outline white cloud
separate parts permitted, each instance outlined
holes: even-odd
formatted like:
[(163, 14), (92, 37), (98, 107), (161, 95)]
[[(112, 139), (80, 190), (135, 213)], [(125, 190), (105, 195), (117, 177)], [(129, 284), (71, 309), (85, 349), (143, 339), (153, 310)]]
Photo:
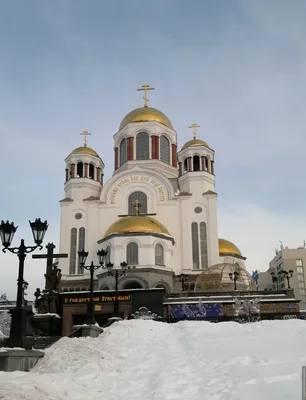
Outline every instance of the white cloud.
[(269, 267), (269, 263), (275, 255), (275, 248), (279, 247), (281, 241), (290, 248), (296, 248), (302, 246), (305, 238), (306, 240), (306, 220), (299, 217), (275, 213), (262, 208), (255, 204), (241, 204), (237, 203), (233, 204), (230, 200), (219, 198), (219, 236), (235, 243), (247, 259), (246, 263), (248, 271), (257, 270), (265, 271)]

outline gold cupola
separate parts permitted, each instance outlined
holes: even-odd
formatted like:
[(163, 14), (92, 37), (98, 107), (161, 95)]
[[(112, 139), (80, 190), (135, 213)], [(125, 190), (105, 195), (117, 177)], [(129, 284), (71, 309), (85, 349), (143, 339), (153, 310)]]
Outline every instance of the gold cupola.
[(124, 128), (127, 124), (131, 123), (140, 122), (144, 122), (153, 121), (158, 122), (162, 124), (171, 129), (173, 129), (173, 127), (169, 119), (160, 111), (154, 108), (149, 107), (147, 106), (143, 106), (145, 107), (138, 108), (133, 110), (126, 115), (123, 119), (120, 125), (120, 129)]
[(162, 124), (171, 129), (174, 129), (170, 121), (165, 114), (158, 110), (154, 108), (148, 106), (149, 100), (147, 96), (147, 91), (152, 90), (156, 90), (146, 83), (136, 90), (140, 91), (144, 91), (144, 94), (143, 98), (144, 102), (144, 106), (133, 110), (126, 115), (123, 119), (120, 125), (119, 130), (120, 130), (130, 123), (146, 122), (150, 121), (154, 121)]
[(227, 240), (223, 239), (219, 239), (219, 255), (222, 256), (227, 256), (225, 255), (233, 256), (239, 258), (244, 258), (241, 253), (241, 252), (237, 246), (233, 243)]
[(105, 233), (104, 238), (105, 238), (113, 234), (122, 234), (145, 233), (153, 233), (162, 234), (170, 236), (170, 234), (166, 227), (158, 221), (151, 217), (147, 216), (135, 215), (131, 215), (133, 216), (128, 216), (122, 217), (116, 221), (109, 227)]
[(99, 157), (98, 153), (94, 150), (92, 148), (85, 146), (81, 146), (83, 147), (79, 147), (73, 150), (72, 154), (87, 154), (91, 155), (95, 157)]
[(77, 148), (73, 150), (71, 154), (88, 154), (99, 158), (99, 156), (97, 152), (91, 148), (87, 146), (87, 136), (90, 135), (91, 135), (87, 130), (83, 130), (80, 134), (81, 135), (84, 137), (84, 142), (83, 146)]
[(183, 150), (189, 147), (195, 147), (202, 146), (209, 147), (209, 145), (204, 141), (196, 138), (196, 129), (201, 126), (200, 125), (193, 123), (188, 127), (193, 129), (193, 139), (188, 141), (183, 145), (181, 150)]

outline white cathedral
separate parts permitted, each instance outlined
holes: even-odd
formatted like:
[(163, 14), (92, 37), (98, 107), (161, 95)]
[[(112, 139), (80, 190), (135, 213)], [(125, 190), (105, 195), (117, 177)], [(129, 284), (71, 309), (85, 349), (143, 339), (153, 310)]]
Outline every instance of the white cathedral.
[[(149, 107), (146, 90), (150, 88), (143, 84), (145, 105), (131, 111), (121, 121), (118, 132), (114, 133), (114, 170), (110, 179), (104, 183), (104, 163), (102, 157), (93, 149), (87, 146), (86, 131), (84, 131), (84, 145), (73, 150), (66, 160), (65, 182), (64, 186), (65, 198), (61, 201), (60, 244), (60, 253), (68, 253), (69, 258), (58, 260), (59, 267), (62, 271), (62, 290), (83, 290), (89, 287), (89, 273), (81, 268), (77, 252), (84, 249), (89, 252), (87, 263), (92, 261), (97, 264), (97, 250), (107, 249), (107, 262), (114, 262), (114, 268), (119, 267), (121, 262), (125, 260), (132, 269), (119, 280), (119, 289), (148, 288), (163, 287), (167, 293), (181, 291), (180, 276), (187, 276), (192, 291), (197, 276), (210, 267), (224, 262), (232, 258), (243, 270), (245, 258), (234, 244), (218, 237), (217, 204), (217, 195), (215, 188), (214, 150), (204, 141), (196, 137), (197, 124), (192, 124), (194, 138), (177, 149), (177, 133), (169, 119), (159, 110)], [(107, 290), (114, 288), (114, 278), (108, 276), (107, 270), (99, 268), (96, 273), (96, 289)], [(107, 152), (111, 149), (100, 149)]]

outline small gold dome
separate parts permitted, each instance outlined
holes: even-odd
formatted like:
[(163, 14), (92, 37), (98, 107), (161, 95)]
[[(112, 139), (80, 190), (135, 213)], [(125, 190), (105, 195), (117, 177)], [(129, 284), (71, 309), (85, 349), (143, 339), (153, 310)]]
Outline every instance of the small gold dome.
[(104, 236), (105, 238), (112, 234), (143, 233), (143, 232), (152, 233), (159, 233), (163, 234), (170, 235), (166, 227), (156, 220), (154, 218), (146, 216), (135, 215), (133, 216), (129, 216), (123, 217), (118, 220), (111, 225), (107, 230)]
[(219, 239), (219, 253), (220, 255), (227, 254), (237, 255), (238, 257), (242, 257), (242, 255), (240, 251), (236, 245), (229, 241), (224, 239)]
[(195, 147), (202, 146), (209, 147), (207, 143), (201, 140), (197, 139), (193, 139), (187, 142), (183, 145), (182, 150), (184, 150), (186, 148), (191, 147)]
[(160, 123), (166, 126), (171, 129), (173, 129), (173, 127), (169, 119), (160, 111), (154, 108), (148, 107), (142, 107), (133, 110), (126, 115), (123, 119), (120, 125), (119, 129), (121, 129), (130, 123), (140, 122), (155, 121)]
[(99, 156), (94, 150), (89, 147), (85, 146), (81, 146), (83, 147), (79, 147), (72, 151), (74, 152), (71, 153), (86, 153), (96, 157), (100, 157)]

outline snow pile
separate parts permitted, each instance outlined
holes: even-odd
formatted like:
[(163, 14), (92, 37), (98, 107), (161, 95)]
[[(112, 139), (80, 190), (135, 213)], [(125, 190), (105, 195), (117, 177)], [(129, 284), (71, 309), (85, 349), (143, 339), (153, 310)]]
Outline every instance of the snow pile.
[(175, 399), (206, 400), (269, 400), (273, 398), (280, 400), (301, 399), (301, 369), (306, 363), (306, 321), (297, 320), (277, 321), (264, 321), (250, 324), (195, 322), (182, 322), (174, 324), (140, 320), (130, 320), (117, 323), (111, 326), (98, 338), (62, 339), (46, 351), (45, 356), (30, 373), (0, 373), (0, 399), (11, 400), (118, 400), (171, 400)]

